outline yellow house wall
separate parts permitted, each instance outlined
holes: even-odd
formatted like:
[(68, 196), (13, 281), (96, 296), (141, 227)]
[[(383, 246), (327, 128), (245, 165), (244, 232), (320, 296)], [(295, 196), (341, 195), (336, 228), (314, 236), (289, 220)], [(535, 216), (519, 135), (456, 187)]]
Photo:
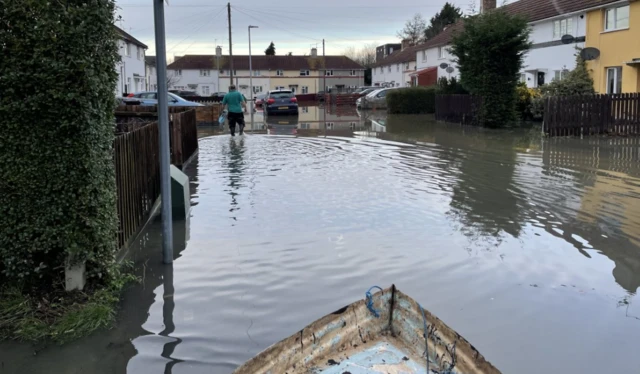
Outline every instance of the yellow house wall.
[(317, 71), (310, 71), (310, 76), (300, 76), (300, 70), (290, 71), (285, 71), (283, 76), (277, 76), (277, 71), (270, 71), (271, 76), (270, 89), (273, 90), (277, 87), (281, 86), (288, 90), (290, 85), (298, 85), (296, 92), (298, 94), (302, 94), (302, 86), (307, 86), (309, 89), (308, 94), (316, 94), (319, 88), (318, 82), (319, 72)]
[(640, 92), (640, 69), (625, 64), (635, 58), (640, 58), (640, 1), (630, 2), (630, 25), (628, 29), (609, 32), (604, 32), (605, 9), (591, 11), (587, 13), (587, 24), (586, 47), (594, 47), (599, 49), (601, 53), (600, 58), (588, 62), (588, 66), (592, 73), (595, 89), (598, 93), (606, 93), (607, 88), (606, 75), (606, 69), (610, 67), (622, 67), (622, 93)]

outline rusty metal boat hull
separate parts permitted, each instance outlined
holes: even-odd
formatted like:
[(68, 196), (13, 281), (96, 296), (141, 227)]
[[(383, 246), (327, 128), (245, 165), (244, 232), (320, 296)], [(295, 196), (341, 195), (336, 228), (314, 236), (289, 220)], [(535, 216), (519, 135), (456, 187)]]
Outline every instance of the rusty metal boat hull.
[(293, 335), (273, 345), (235, 370), (233, 374), (307, 374), (422, 373), (496, 374), (501, 372), (490, 363), (467, 341), (438, 318), (420, 307), (418, 303), (392, 286), (374, 294), (369, 298), (358, 301), (317, 320)]

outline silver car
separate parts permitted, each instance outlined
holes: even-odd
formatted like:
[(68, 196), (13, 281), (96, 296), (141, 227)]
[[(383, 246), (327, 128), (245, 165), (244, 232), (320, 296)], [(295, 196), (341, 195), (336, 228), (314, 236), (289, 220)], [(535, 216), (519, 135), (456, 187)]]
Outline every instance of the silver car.
[(367, 95), (358, 99), (356, 103), (357, 108), (367, 109), (372, 108), (386, 108), (386, 96), (389, 91), (395, 88), (383, 88), (371, 92)]
[[(142, 92), (134, 94), (132, 97), (138, 99), (142, 103), (139, 105), (148, 106), (157, 106), (157, 92), (153, 92)], [(205, 106), (202, 104), (186, 100), (179, 96), (172, 93), (168, 93), (168, 106)]]

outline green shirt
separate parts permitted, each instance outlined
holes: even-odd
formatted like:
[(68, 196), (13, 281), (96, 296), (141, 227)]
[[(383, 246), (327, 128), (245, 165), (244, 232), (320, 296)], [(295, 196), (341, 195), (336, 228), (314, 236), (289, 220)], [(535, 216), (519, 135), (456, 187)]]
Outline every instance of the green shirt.
[(222, 104), (228, 105), (229, 112), (234, 113), (242, 113), (243, 109), (241, 105), (242, 102), (245, 102), (245, 99), (243, 95), (237, 91), (233, 91), (226, 94), (223, 99)]

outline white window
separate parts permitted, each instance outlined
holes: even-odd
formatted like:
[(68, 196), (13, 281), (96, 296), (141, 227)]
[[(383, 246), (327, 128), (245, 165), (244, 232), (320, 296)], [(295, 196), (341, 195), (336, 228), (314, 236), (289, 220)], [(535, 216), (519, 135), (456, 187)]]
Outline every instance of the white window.
[(177, 76), (181, 76), (182, 74), (182, 70), (175, 70), (175, 75)]
[(325, 73), (326, 76), (333, 76), (333, 70), (326, 70)]
[(210, 70), (200, 70), (200, 76), (205, 77), (211, 76), (210, 75)]
[(409, 70), (410, 68), (410, 64), (406, 64), (405, 66), (405, 70)]
[(234, 75), (238, 76), (236, 75), (238, 75), (237, 70), (234, 69), (233, 74)]
[(220, 70), (219, 74), (221, 75), (225, 75), (225, 70)]
[(446, 56), (446, 46), (443, 46), (439, 47), (439, 59), (444, 59)]
[[(308, 129), (310, 128), (310, 124), (308, 123), (303, 123), (301, 124), (300, 125), (300, 129)], [(304, 110), (304, 107), (303, 108)]]
[(277, 86), (276, 85), (275, 90), (283, 90), (286, 88), (283, 86)]
[(303, 107), (301, 108), (303, 113), (307, 113), (309, 112), (309, 108), (307, 107)]
[(526, 83), (526, 74), (522, 73), (521, 72), (519, 81), (522, 83)]
[(607, 69), (607, 94), (618, 94), (622, 92), (622, 67), (611, 67)]
[(351, 70), (350, 72), (350, 76), (355, 76), (357, 75), (357, 71), (355, 70)]
[(615, 30), (629, 28), (629, 19), (630, 5), (625, 5), (619, 7), (607, 9), (606, 11), (605, 26), (605, 31)]
[(561, 80), (565, 78), (568, 73), (568, 70), (557, 70), (555, 71), (554, 72), (554, 80)]
[(389, 65), (388, 68), (388, 72), (391, 72), (391, 65)]
[(425, 61), (427, 61), (427, 50), (423, 50), (422, 53), (422, 59), (423, 63)]
[(572, 35), (574, 32), (572, 22), (572, 18), (565, 19), (559, 20), (554, 21), (553, 34), (553, 39), (559, 39), (563, 37), (561, 36), (568, 35)]
[(400, 64), (397, 64), (396, 67), (396, 71), (399, 72), (400, 70)]
[(130, 56), (131, 54), (131, 46), (130, 44), (125, 42), (125, 56)]
[(282, 76), (284, 75), (283, 70), (277, 70), (276, 73), (277, 76)]
[(334, 123), (326, 123), (326, 128), (329, 129), (333, 129), (334, 127)]
[(308, 94), (308, 86), (302, 86), (301, 91), (302, 94)]
[(201, 87), (203, 97), (204, 96), (210, 96), (210, 87), (207, 85), (205, 85)]
[(141, 47), (137, 46), (136, 49), (137, 55), (137, 59), (140, 60), (142, 59), (143, 55), (143, 49)]
[(260, 70), (253, 70), (253, 76), (260, 76), (261, 74)]
[(310, 74), (309, 70), (300, 70), (300, 76), (309, 76)]
[(356, 128), (357, 124), (356, 122), (350, 122), (350, 129), (353, 130)]

